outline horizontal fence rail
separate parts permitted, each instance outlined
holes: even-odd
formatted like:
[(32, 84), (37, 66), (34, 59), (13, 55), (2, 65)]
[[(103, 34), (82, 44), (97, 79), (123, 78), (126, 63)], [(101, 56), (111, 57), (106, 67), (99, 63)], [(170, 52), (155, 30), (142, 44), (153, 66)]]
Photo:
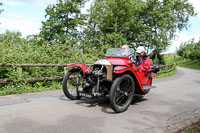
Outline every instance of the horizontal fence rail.
[(60, 67), (64, 67), (70, 64), (12, 64), (0, 63), (0, 66), (5, 67), (15, 67), (13, 66), (20, 67), (57, 67), (55, 66)]
[[(0, 63), (0, 67), (19, 67), (18, 69), (18, 73), (19, 81), (22, 82), (41, 82), (45, 80), (47, 81), (56, 80), (62, 80), (63, 78), (63, 76), (57, 76), (49, 77), (45, 77), (31, 78), (23, 79), (22, 72), (23, 74), (22, 68), (29, 67), (65, 67), (63, 68), (65, 75), (67, 72), (66, 66), (69, 64), (12, 64)], [(6, 84), (14, 81), (11, 80), (1, 79), (0, 79), (0, 84)]]
[[(57, 76), (49, 77), (45, 77), (29, 78), (23, 79), (23, 72), (22, 68), (27, 67), (63, 67), (64, 74), (68, 73), (67, 72), (66, 66), (70, 64), (12, 64), (0, 63), (0, 67), (18, 67), (18, 72), (19, 82), (41, 82), (45, 80), (47, 81), (58, 80), (62, 80), (63, 78), (63, 76)], [(160, 66), (161, 70), (161, 71), (157, 73), (160, 74), (169, 72), (173, 71), (174, 65), (175, 64), (171, 64), (167, 65), (162, 65)], [(0, 84), (6, 84), (12, 82), (13, 82), (15, 81), (3, 79), (0, 79)], [(86, 64), (89, 65), (93, 65), (91, 64)]]
[(161, 65), (160, 67), (160, 71), (157, 73), (159, 74), (171, 72), (174, 70), (174, 64), (169, 64), (167, 65)]

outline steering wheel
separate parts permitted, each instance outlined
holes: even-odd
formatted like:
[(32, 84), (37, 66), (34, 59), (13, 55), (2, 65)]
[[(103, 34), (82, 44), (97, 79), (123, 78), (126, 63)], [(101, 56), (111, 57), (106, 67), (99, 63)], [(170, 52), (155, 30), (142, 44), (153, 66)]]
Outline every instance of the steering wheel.
[(136, 56), (133, 56), (129, 55), (129, 62), (132, 62), (134, 65), (136, 62)]

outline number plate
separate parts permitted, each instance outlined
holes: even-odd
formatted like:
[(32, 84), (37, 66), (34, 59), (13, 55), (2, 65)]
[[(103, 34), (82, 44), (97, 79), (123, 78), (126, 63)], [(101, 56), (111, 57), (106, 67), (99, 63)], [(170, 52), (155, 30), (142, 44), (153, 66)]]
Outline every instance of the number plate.
[(84, 97), (88, 98), (92, 98), (92, 95), (82, 92), (77, 92), (80, 94), (78, 95)]

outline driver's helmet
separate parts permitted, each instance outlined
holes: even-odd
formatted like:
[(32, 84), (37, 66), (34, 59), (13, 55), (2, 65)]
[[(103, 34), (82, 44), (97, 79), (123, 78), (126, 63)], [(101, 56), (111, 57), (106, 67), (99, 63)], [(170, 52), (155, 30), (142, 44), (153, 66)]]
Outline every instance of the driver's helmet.
[(143, 46), (139, 46), (136, 50), (136, 53), (142, 53), (142, 52), (146, 53), (146, 51), (144, 47)]

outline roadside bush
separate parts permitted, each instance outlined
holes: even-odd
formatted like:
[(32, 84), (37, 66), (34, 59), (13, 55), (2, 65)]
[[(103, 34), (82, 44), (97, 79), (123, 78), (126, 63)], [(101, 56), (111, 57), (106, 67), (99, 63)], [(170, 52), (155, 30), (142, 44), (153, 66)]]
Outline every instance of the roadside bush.
[(41, 82), (38, 82), (34, 84), (26, 83), (13, 83), (6, 85), (1, 85), (0, 83), (0, 96), (4, 95), (13, 94), (20, 94), (24, 93), (37, 92), (43, 91), (50, 90), (60, 89), (61, 87), (61, 83), (57, 81), (45, 81)]
[[(22, 38), (20, 33), (18, 32), (12, 32), (6, 31), (6, 33), (0, 35), (0, 63), (17, 64), (67, 64), (71, 62), (84, 63), (89, 64), (94, 62), (97, 58), (97, 54), (92, 50), (88, 53), (84, 53), (70, 45), (70, 40), (69, 42), (64, 44), (54, 43), (49, 43), (45, 41), (43, 41), (41, 45), (37, 39), (33, 38), (34, 39), (26, 39)], [(40, 77), (44, 77), (61, 76), (65, 75), (62, 67), (25, 67), (27, 68), (23, 68), (23, 78)], [(12, 67), (0, 67), (0, 78), (3, 79), (12, 80), (17, 82), (19, 78), (19, 76), (18, 72), (19, 68), (14, 66)]]
[(194, 60), (198, 60), (200, 65), (200, 39), (198, 42), (194, 42), (194, 39), (193, 39), (191, 40), (190, 40), (187, 42), (182, 43), (177, 51), (177, 54), (182, 57), (188, 59)]

